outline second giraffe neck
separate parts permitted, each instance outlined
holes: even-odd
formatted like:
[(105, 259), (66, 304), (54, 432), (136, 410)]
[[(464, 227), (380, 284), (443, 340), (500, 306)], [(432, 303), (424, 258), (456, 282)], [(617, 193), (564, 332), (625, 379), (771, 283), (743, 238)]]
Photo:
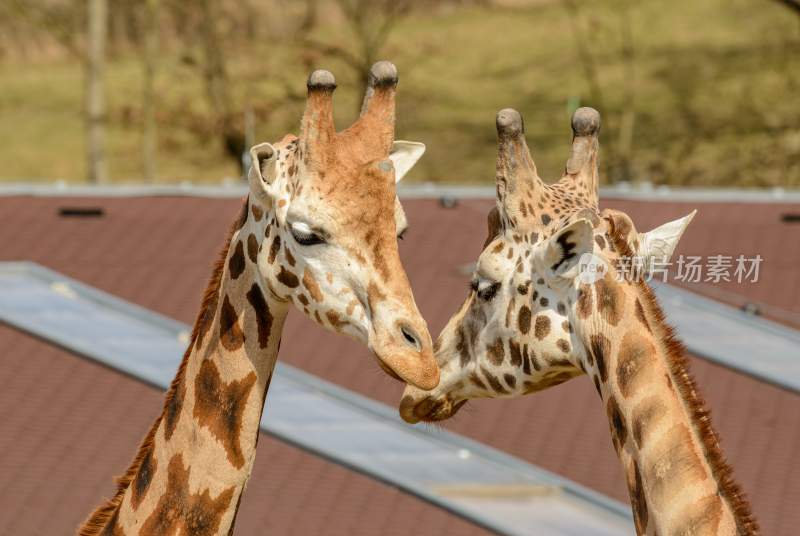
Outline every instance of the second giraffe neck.
[(594, 363), (589, 366), (597, 372), (596, 381), (610, 425), (614, 445), (623, 467), (630, 494), (637, 534), (681, 534), (702, 536), (713, 535), (756, 534), (755, 524), (720, 452), (716, 435), (686, 367), (683, 346), (673, 339), (671, 330), (662, 321), (663, 315), (649, 290), (643, 283), (629, 288), (634, 296), (623, 294), (620, 286), (608, 285), (600, 290), (595, 303), (615, 303), (626, 315), (607, 315), (587, 337)]

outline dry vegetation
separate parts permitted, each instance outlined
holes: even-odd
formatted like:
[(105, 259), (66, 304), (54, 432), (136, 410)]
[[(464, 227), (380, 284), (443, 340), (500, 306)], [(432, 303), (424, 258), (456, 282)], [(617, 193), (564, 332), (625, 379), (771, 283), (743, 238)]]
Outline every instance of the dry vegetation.
[[(400, 69), (398, 136), (425, 142), (430, 149), (410, 179), (460, 183), (491, 182), (494, 174), (494, 113), (509, 105), (525, 113), (530, 142), (543, 176), (551, 178), (559, 173), (565, 157), (569, 113), (579, 105), (596, 106), (603, 114), (604, 168), (607, 179), (701, 186), (800, 186), (800, 16), (781, 1), (763, 0), (643, 0), (518, 0), (455, 2), (340, 0), (279, 0), (247, 1), (111, 0), (107, 70), (107, 149), (110, 180), (136, 183), (149, 174), (160, 182), (216, 182), (239, 174), (237, 156), (249, 141), (274, 140), (297, 128), (302, 107), (305, 75), (314, 67), (327, 67), (338, 76), (337, 115), (343, 125), (356, 113), (365, 68), (377, 58), (391, 59)], [(86, 180), (83, 107), (84, 2), (61, 0), (6, 0), (0, 8), (0, 180)], [(148, 6), (158, 5), (153, 85), (157, 164), (147, 168), (143, 136), (148, 117), (145, 94)]]

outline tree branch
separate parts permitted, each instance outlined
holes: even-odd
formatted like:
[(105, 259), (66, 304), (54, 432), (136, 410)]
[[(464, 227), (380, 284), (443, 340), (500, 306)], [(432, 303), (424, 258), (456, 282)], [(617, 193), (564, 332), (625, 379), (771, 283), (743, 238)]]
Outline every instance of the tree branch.
[(800, 16), (800, 0), (773, 0), (793, 11)]

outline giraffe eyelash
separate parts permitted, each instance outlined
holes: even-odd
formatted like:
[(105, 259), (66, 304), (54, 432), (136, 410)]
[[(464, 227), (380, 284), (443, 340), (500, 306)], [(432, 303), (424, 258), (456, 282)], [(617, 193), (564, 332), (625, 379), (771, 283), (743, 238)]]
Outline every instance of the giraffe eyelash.
[(475, 279), (470, 282), (470, 288), (482, 301), (490, 301), (497, 293), (502, 283), (498, 282), (490, 283), (487, 280), (488, 285), (481, 287), (481, 281)]

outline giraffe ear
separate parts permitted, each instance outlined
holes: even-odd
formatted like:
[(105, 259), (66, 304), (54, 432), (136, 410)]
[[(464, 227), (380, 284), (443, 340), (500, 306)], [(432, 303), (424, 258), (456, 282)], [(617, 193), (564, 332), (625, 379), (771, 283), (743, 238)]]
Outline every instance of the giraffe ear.
[(637, 255), (641, 257), (646, 267), (651, 266), (651, 261), (656, 262), (668, 262), (672, 255), (681, 237), (697, 212), (696, 209), (686, 216), (669, 222), (658, 227), (646, 233), (638, 233), (639, 245)]
[(393, 163), (395, 171), (395, 182), (399, 183), (402, 179), (415, 164), (424, 153), (427, 147), (422, 143), (409, 141), (397, 140), (393, 142), (389, 157)]
[(589, 220), (582, 218), (572, 222), (559, 230), (545, 241), (537, 250), (534, 256), (534, 267), (537, 272), (551, 278), (572, 278), (578, 275), (579, 264), (582, 255), (592, 252), (594, 247), (593, 230), (592, 224)]
[(271, 144), (267, 143), (262, 143), (252, 147), (250, 151), (251, 165), (249, 175), (250, 182), (257, 181), (262, 187), (269, 184), (273, 181), (275, 174), (275, 167), (277, 156), (277, 152)]

